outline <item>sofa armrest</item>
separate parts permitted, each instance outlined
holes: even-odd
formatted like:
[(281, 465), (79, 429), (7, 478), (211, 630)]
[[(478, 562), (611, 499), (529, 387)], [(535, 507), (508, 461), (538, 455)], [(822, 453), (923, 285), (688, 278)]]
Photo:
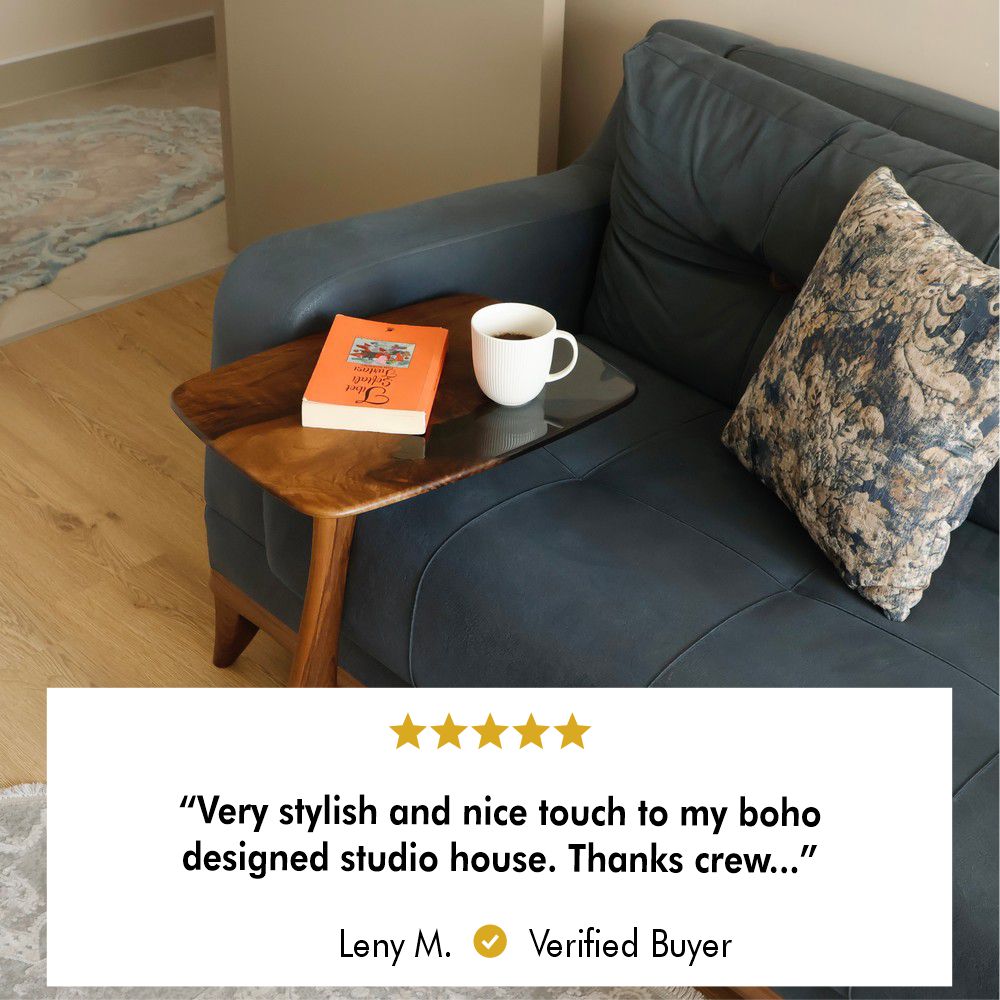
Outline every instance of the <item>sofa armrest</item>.
[(589, 294), (607, 218), (610, 168), (606, 161), (579, 162), (558, 172), (458, 193), (398, 208), (275, 235), (249, 247), (234, 259), (220, 287), (215, 306), (212, 363), (218, 365), (305, 335), (325, 330), (336, 312), (365, 316), (428, 298), (464, 291), (543, 305), (569, 330), (577, 329)]

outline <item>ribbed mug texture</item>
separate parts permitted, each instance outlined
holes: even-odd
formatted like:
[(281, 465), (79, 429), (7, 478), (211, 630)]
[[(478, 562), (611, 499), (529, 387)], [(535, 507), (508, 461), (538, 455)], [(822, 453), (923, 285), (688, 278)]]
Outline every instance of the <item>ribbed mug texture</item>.
[[(482, 391), (494, 402), (507, 406), (521, 406), (538, 396), (549, 379), (555, 340), (558, 335), (572, 340), (570, 335), (557, 331), (555, 318), (545, 310), (531, 305), (518, 303), (498, 303), (479, 310), (471, 319), (472, 350), (475, 375)], [(529, 340), (503, 340), (496, 335), (506, 332), (518, 332), (530, 335)]]

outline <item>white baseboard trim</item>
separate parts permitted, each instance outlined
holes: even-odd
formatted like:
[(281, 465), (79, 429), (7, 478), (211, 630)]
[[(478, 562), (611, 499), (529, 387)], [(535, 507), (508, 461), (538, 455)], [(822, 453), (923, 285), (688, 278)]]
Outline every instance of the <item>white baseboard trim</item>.
[(159, 23), (139, 29), (98, 38), (80, 45), (59, 48), (16, 58), (0, 63), (0, 106), (7, 105), (127, 75), (157, 66), (214, 52), (215, 46), (213, 13), (206, 13)]

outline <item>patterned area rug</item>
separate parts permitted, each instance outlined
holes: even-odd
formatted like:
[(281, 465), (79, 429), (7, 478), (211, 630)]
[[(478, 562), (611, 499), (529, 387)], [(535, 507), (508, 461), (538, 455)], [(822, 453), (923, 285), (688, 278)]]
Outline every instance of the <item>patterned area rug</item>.
[(6, 1000), (142, 1000), (404, 1000), (700, 1000), (701, 994), (690, 988), (611, 989), (565, 988), (502, 989), (434, 988), (393, 989), (364, 987), (346, 988), (47, 988), (45, 981), (45, 824), (46, 802), (44, 785), (28, 785), (0, 792), (0, 996)]
[(87, 247), (107, 238), (174, 223), (204, 210), (224, 198), (220, 121), (218, 111), (195, 107), (160, 109), (117, 106), (91, 113), (0, 129), (0, 303), (20, 291), (48, 283), (61, 268), (84, 258)]

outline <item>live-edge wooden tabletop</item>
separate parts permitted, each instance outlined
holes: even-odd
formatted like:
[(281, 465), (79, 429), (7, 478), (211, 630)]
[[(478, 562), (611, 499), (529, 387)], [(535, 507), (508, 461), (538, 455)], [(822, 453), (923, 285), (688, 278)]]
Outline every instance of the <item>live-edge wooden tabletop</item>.
[(449, 333), (447, 355), (426, 434), (420, 436), (304, 428), (301, 424), (301, 399), (327, 334), (304, 337), (192, 378), (174, 389), (171, 404), (182, 420), (207, 445), (266, 490), (306, 515), (323, 518), (350, 516), (404, 500), (490, 468), (594, 420), (627, 402), (636, 391), (633, 381), (581, 344), (577, 365), (567, 378), (548, 384), (536, 400), (515, 409), (494, 404), (479, 390), (472, 367), (470, 322), (473, 312), (495, 300), (467, 294), (423, 301), (372, 318), (389, 323), (448, 327)]

